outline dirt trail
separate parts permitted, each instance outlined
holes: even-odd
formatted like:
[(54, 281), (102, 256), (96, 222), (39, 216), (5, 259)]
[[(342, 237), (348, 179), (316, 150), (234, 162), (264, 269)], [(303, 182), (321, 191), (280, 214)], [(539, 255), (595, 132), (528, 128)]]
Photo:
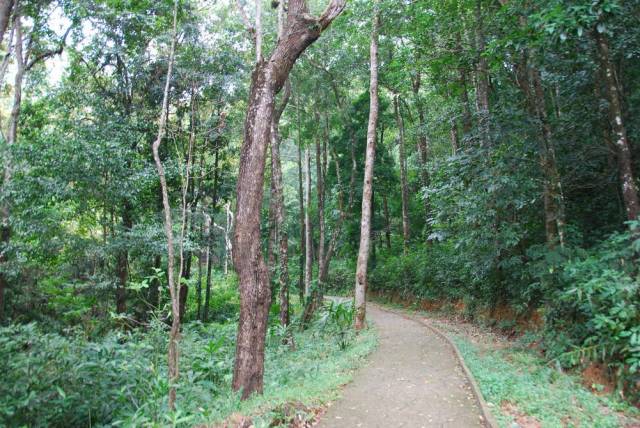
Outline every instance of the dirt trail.
[(368, 364), (357, 373), (352, 383), (346, 386), (342, 398), (331, 405), (318, 424), (318, 428), (381, 427), (387, 428), (400, 427), (430, 427), (465, 428), (485, 426), (475, 396), (453, 352), (441, 338), (420, 323), (383, 310), (370, 302), (367, 306), (367, 318), (374, 323), (380, 335), (379, 348), (370, 356)]

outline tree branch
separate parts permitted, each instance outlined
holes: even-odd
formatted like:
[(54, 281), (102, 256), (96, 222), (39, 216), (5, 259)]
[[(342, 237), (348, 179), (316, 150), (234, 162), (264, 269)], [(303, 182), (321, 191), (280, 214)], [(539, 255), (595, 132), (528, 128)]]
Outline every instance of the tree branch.
[(66, 44), (66, 40), (73, 26), (72, 24), (66, 31), (63, 36), (58, 47), (58, 48), (52, 50), (48, 50), (38, 55), (26, 64), (25, 69), (27, 72), (35, 65), (39, 62), (53, 56), (62, 54), (63, 51)]
[(256, 43), (256, 29), (249, 19), (249, 18), (244, 9), (240, 1), (241, 0), (236, 0), (236, 7), (241, 18), (242, 22), (250, 36), (255, 46)]

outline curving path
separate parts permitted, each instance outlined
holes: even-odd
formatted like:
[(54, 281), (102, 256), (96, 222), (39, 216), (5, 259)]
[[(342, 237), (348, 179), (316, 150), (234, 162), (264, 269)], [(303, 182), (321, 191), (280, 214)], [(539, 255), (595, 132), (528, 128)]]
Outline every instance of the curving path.
[(367, 303), (367, 318), (376, 325), (380, 338), (379, 348), (370, 356), (368, 365), (358, 371), (352, 383), (346, 386), (342, 398), (331, 405), (318, 424), (318, 428), (339, 428), (360, 427), (364, 428), (423, 427), (470, 428), (485, 426), (479, 406), (470, 384), (452, 350), (443, 339), (417, 321), (383, 310), (379, 306)]

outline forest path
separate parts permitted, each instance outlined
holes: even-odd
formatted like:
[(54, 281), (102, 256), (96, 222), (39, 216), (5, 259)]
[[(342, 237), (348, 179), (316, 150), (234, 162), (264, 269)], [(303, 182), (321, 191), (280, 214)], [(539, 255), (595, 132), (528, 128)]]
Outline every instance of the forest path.
[(477, 400), (472, 391), (470, 383), (451, 348), (442, 338), (419, 322), (385, 310), (374, 304), (367, 303), (367, 318), (374, 323), (379, 333), (379, 346), (369, 358), (368, 364), (357, 372), (353, 381), (344, 388), (343, 397), (331, 405), (318, 424), (318, 428), (430, 427), (465, 428), (485, 426)]

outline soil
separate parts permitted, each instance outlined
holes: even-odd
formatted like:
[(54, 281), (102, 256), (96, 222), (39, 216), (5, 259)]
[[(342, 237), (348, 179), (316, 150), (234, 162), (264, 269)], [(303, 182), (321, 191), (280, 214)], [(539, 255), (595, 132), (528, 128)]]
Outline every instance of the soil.
[(461, 428), (484, 427), (485, 423), (470, 385), (452, 350), (441, 338), (418, 322), (381, 309), (370, 302), (367, 307), (367, 319), (372, 321), (379, 333), (380, 341), (378, 349), (370, 356), (369, 363), (357, 373), (352, 383), (345, 387), (342, 399), (330, 405), (317, 426), (321, 428), (354, 427), (372, 428), (409, 427), (434, 427)]

